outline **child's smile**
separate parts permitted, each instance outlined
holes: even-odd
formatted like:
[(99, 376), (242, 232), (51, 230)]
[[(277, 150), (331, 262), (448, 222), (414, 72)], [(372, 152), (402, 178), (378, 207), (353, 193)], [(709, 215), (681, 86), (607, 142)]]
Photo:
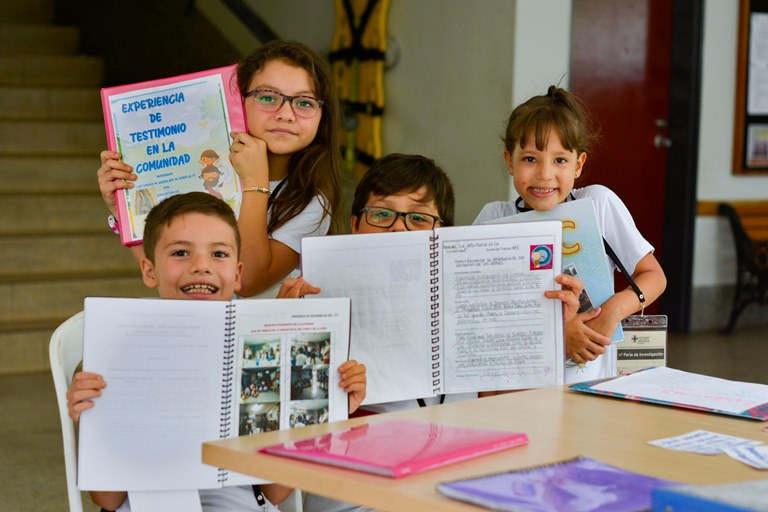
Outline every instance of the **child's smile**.
[(529, 136), (522, 148), (516, 146), (511, 156), (507, 150), (504, 154), (510, 174), (513, 178), (515, 188), (527, 207), (544, 211), (549, 210), (566, 199), (574, 187), (574, 181), (580, 174), (587, 157), (586, 153), (577, 154), (574, 150), (568, 150), (563, 147), (559, 133), (555, 129), (551, 129), (547, 141), (547, 146), (540, 150), (536, 146), (534, 137)]
[(164, 227), (155, 247), (154, 264), (145, 258), (142, 263), (145, 284), (150, 287), (157, 287), (160, 295), (163, 299), (231, 300), (240, 287), (242, 271), (242, 264), (238, 262), (237, 245), (232, 227), (217, 217), (200, 213), (187, 213), (173, 219), (170, 224)]

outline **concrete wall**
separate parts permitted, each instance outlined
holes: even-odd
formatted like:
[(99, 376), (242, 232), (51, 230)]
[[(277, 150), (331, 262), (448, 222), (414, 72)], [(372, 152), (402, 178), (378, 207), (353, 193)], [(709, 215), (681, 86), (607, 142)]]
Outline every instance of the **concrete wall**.
[[(447, 172), (457, 188), (457, 223), (470, 223), (484, 203), (514, 195), (501, 158), (504, 122), (512, 107), (534, 94), (542, 94), (551, 83), (568, 84), (571, 0), (411, 0), (391, 2), (388, 27), (394, 43), (399, 49), (400, 62), (385, 75), (387, 102), (383, 133), (385, 152), (418, 152), (434, 158)], [(744, 199), (765, 198), (768, 193), (768, 176), (733, 176), (731, 168), (739, 0), (705, 1), (705, 12), (698, 190), (698, 200)], [(697, 218), (695, 240), (693, 328), (721, 326), (729, 302), (728, 290), (735, 281), (732, 241), (725, 221), (711, 217)], [(249, 0), (251, 4), (281, 37), (301, 40), (325, 55), (330, 49), (335, 19), (333, 0)]]
[[(559, 82), (568, 71), (570, 31), (570, 0), (511, 1), (507, 0), (416, 0), (390, 2), (388, 26), (393, 46), (397, 48), (400, 60), (385, 74), (386, 108), (383, 124), (384, 152), (420, 153), (435, 159), (449, 174), (457, 190), (457, 223), (470, 224), (485, 202), (508, 198), (510, 183), (503, 162), (501, 137), (507, 117), (513, 105), (532, 95), (544, 92), (549, 84)], [(330, 0), (250, 0), (250, 4), (281, 38), (301, 40), (324, 56), (330, 51), (335, 21), (334, 1)], [(202, 2), (199, 7), (232, 24), (211, 2)], [(251, 41), (237, 44), (245, 52)], [(552, 30), (539, 30), (544, 23)]]

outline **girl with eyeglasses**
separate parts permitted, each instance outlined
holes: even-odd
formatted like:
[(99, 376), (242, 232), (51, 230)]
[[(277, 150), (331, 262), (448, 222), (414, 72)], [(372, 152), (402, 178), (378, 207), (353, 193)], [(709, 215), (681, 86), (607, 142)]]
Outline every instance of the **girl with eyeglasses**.
[[(300, 239), (306, 236), (323, 235), (338, 228), (336, 222), (342, 198), (340, 181), (341, 157), (338, 138), (339, 114), (338, 101), (330, 69), (312, 50), (297, 42), (274, 41), (259, 48), (237, 64), (237, 85), (244, 99), (248, 133), (232, 133), (230, 160), (240, 179), (243, 195), (238, 221), (242, 242), (241, 256), (244, 266), (240, 296), (247, 297), (257, 295), (274, 297), (277, 291), (276, 285), (298, 267), (300, 259)], [(136, 176), (130, 166), (119, 161), (120, 154), (105, 150), (101, 155), (102, 165), (98, 172), (101, 193), (108, 206), (114, 206), (114, 190), (129, 187)]]
[(338, 101), (329, 68), (316, 54), (297, 42), (272, 42), (258, 49), (239, 63), (237, 73), (238, 86), (245, 102), (248, 133), (233, 133), (230, 160), (240, 178), (244, 193), (239, 216), (244, 270), (241, 295), (250, 296), (264, 291), (277, 283), (298, 267), (300, 255), (300, 241), (303, 236), (325, 235), (337, 218), (341, 200), (340, 174), (341, 158), (338, 139), (339, 119)]

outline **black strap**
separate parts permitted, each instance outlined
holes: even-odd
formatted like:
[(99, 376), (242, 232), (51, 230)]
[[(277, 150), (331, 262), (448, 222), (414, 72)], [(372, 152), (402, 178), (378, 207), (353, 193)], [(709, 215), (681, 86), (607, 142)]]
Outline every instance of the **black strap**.
[[(417, 401), (420, 407), (425, 407), (427, 406), (424, 399), (422, 398), (418, 398)], [(444, 403), (446, 395), (445, 394), (441, 394), (439, 404), (441, 405)]]
[[(628, 273), (616, 254), (607, 241), (603, 238), (604, 247), (607, 254), (627, 280), (634, 291), (637, 295), (641, 305), (641, 317), (646, 305), (646, 300), (642, 292), (632, 277), (630, 273)], [(522, 197), (518, 197), (515, 202), (515, 206), (519, 212), (527, 212), (533, 209), (525, 206)], [(575, 200), (575, 196), (570, 192), (565, 201), (570, 201)]]
[(256, 500), (258, 505), (258, 506), (262, 507), (266, 505), (266, 500), (261, 490), (259, 485), (252, 485), (252, 489)]
[[(533, 208), (524, 206), (524, 202), (522, 197), (518, 197), (515, 202), (515, 205), (518, 211), (522, 213), (526, 212), (533, 211)], [(565, 201), (572, 201), (576, 199), (573, 193), (569, 193), (569, 194)]]
[(272, 190), (269, 196), (268, 201), (268, 209), (270, 208), (273, 201), (273, 200), (284, 186), (288, 179), (288, 177), (286, 177), (276, 186), (274, 190)]
[(347, 48), (338, 50), (332, 53), (330, 59), (332, 63), (338, 60), (344, 60), (348, 63), (355, 59), (360, 60), (384, 60), (385, 54), (379, 50), (364, 48), (362, 44), (362, 37), (365, 30), (375, 8), (378, 0), (368, 0), (361, 16), (356, 20), (351, 0), (343, 0), (342, 3), (350, 29), (352, 38), (351, 45)]
[(642, 292), (630, 274), (623, 265), (607, 241), (603, 238), (604, 247), (607, 254), (625, 277), (636, 294), (637, 295), (641, 305), (641, 317), (643, 314), (646, 300)]

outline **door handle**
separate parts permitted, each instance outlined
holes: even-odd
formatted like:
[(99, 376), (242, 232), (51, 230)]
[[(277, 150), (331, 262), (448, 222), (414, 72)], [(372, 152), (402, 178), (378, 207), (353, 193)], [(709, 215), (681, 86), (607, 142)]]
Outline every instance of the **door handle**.
[(664, 136), (660, 134), (654, 135), (653, 143), (656, 148), (670, 148), (672, 145), (672, 140), (668, 137)]

